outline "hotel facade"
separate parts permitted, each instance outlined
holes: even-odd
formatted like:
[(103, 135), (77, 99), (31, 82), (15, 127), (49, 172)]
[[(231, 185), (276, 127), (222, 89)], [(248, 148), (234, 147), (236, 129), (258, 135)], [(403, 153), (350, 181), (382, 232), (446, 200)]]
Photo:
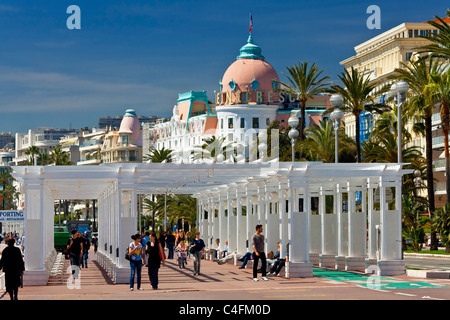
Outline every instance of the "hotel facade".
[[(280, 91), (280, 79), (278, 73), (271, 64), (267, 62), (260, 47), (256, 45), (251, 34), (246, 44), (242, 47), (235, 61), (228, 67), (219, 83), (219, 91), (215, 93), (212, 103), (208, 98), (206, 91), (192, 91), (179, 94), (177, 103), (173, 109), (173, 114), (169, 121), (158, 123), (148, 129), (144, 136), (148, 139), (149, 143), (144, 142), (144, 148), (164, 149), (171, 149), (174, 161), (193, 162), (192, 153), (202, 145), (205, 139), (214, 137), (224, 139), (224, 144), (232, 144), (242, 147), (243, 155), (248, 155), (248, 150), (256, 140), (258, 132), (266, 130), (275, 120), (285, 127), (290, 116), (299, 114), (298, 102), (293, 95), (286, 94)], [(329, 97), (319, 96), (308, 101), (305, 121), (307, 127), (319, 123), (322, 114), (327, 108), (331, 108)]]

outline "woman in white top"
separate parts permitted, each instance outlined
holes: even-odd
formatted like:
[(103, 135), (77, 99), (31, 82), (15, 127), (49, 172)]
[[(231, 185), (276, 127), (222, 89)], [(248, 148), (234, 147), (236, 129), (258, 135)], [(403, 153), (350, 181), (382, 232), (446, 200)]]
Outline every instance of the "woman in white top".
[(130, 266), (131, 271), (130, 282), (130, 291), (134, 291), (134, 280), (136, 274), (137, 286), (137, 290), (144, 290), (141, 287), (141, 272), (143, 261), (144, 256), (143, 251), (143, 247), (141, 243), (141, 236), (138, 234), (130, 236), (134, 241), (130, 243), (129, 248), (129, 254), (131, 255)]

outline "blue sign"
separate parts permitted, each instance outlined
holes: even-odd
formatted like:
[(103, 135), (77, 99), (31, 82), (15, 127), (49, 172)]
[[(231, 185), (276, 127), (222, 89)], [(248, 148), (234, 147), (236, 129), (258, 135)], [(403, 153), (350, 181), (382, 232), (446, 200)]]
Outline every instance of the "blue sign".
[(1, 210), (0, 213), (0, 222), (18, 222), (16, 221), (23, 222), (24, 220), (24, 218), (23, 211), (9, 210)]

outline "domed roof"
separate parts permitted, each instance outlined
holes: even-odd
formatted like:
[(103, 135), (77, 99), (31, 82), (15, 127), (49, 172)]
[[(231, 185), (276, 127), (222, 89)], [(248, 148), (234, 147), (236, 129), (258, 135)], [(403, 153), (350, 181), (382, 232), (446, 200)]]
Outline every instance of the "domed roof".
[(240, 49), (240, 53), (237, 57), (236, 61), (230, 65), (224, 74), (221, 82), (222, 88), (221, 92), (252, 91), (258, 91), (267, 92), (272, 90), (278, 88), (279, 77), (276, 71), (265, 59), (261, 54), (261, 48), (254, 44), (252, 36), (250, 35), (246, 44)]
[(134, 145), (142, 146), (142, 136), (140, 128), (140, 122), (135, 112), (136, 111), (132, 109), (128, 109), (125, 114), (121, 122), (120, 127), (118, 133), (127, 133), (131, 134), (129, 140), (131, 144), (136, 144)]

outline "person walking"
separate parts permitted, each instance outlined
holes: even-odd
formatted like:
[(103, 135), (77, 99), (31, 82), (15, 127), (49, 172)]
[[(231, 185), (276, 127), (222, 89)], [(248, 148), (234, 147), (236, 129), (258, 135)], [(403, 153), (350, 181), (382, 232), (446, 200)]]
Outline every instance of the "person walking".
[(141, 274), (143, 259), (143, 247), (141, 243), (141, 237), (138, 233), (130, 237), (134, 240), (129, 244), (129, 253), (131, 257), (130, 264), (131, 273), (130, 278), (130, 291), (134, 291), (134, 287), (135, 277), (136, 277), (137, 286), (137, 290), (144, 290), (141, 287)]
[(92, 240), (92, 244), (94, 248), (94, 254), (98, 253), (97, 252), (98, 246), (98, 239), (96, 234), (95, 234)]
[(87, 232), (85, 232), (82, 238), (83, 240), (83, 254), (81, 260), (82, 269), (83, 268), (88, 268), (87, 263), (89, 252), (91, 245)]
[(150, 283), (153, 289), (157, 291), (159, 282), (158, 276), (158, 272), (162, 262), (163, 266), (165, 266), (164, 256), (162, 247), (158, 240), (155, 231), (150, 234), (149, 242), (147, 244), (146, 251), (148, 258), (148, 271)]
[(260, 234), (263, 232), (263, 228), (261, 224), (256, 225), (256, 232), (253, 237), (252, 240), (254, 254), (253, 255), (254, 259), (253, 266), (253, 281), (258, 281), (257, 277), (258, 265), (258, 261), (261, 260), (262, 265), (261, 269), (262, 273), (262, 280), (267, 281), (268, 279), (266, 276), (266, 258), (264, 250), (264, 235)]
[(202, 256), (204, 252), (205, 244), (203, 240), (204, 239), (200, 239), (200, 232), (198, 231), (197, 230), (195, 239), (191, 242), (190, 247), (191, 248), (193, 248), (194, 254), (193, 252), (194, 260), (194, 275), (200, 275), (200, 263)]
[(166, 240), (167, 245), (168, 249), (168, 259), (173, 259), (174, 257), (175, 238), (175, 237), (173, 234), (172, 230), (169, 230), (168, 233)]
[(15, 238), (10, 238), (7, 243), (7, 247), (3, 250), (0, 261), (0, 270), (4, 269), (3, 270), (5, 274), (5, 283), (6, 291), (9, 293), (11, 300), (18, 300), (18, 290), (21, 283), (21, 278), (25, 269), (24, 267), (24, 263), (21, 251), (19, 248), (15, 247)]
[(80, 269), (80, 263), (83, 252), (83, 242), (80, 236), (80, 233), (74, 230), (72, 232), (72, 238), (69, 239), (67, 247), (72, 268), (72, 274), (74, 279), (78, 278), (78, 276)]

